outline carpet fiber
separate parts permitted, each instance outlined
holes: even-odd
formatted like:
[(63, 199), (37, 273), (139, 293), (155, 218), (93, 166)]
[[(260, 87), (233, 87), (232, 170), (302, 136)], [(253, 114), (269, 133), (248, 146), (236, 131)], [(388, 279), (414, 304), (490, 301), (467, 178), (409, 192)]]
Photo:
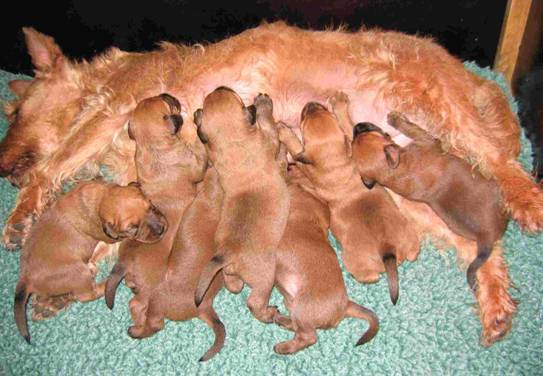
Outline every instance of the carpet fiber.
[[(451, 250), (440, 253), (427, 241), (416, 263), (404, 263), (399, 269), (401, 288), (398, 306), (391, 306), (384, 277), (375, 285), (361, 285), (344, 273), (350, 297), (355, 301), (374, 310), (380, 318), (381, 330), (373, 341), (359, 348), (353, 346), (367, 327), (363, 321), (346, 318), (336, 330), (320, 331), (317, 344), (293, 356), (278, 356), (273, 351), (273, 345), (293, 335), (273, 325), (265, 325), (253, 319), (245, 305), (248, 289), (236, 296), (222, 291), (215, 300), (215, 308), (226, 326), (227, 336), (223, 351), (206, 364), (197, 361), (213, 341), (213, 335), (204, 323), (198, 320), (180, 323), (168, 322), (164, 330), (147, 340), (132, 340), (125, 334), (130, 322), (127, 304), (132, 293), (123, 285), (119, 288), (115, 309), (110, 313), (103, 300), (85, 304), (75, 304), (55, 318), (37, 323), (29, 321), (33, 344), (28, 346), (17, 332), (12, 311), (15, 284), (18, 278), (19, 253), (0, 252), (0, 375), (205, 375), (299, 375), (528, 375), (543, 374), (543, 256), (543, 235), (531, 236), (521, 233), (517, 225), (511, 222), (504, 239), (505, 254), (516, 289), (510, 291), (520, 303), (512, 331), (505, 340), (487, 349), (479, 345), (480, 323), (474, 312), (475, 300), (466, 283), (464, 273), (457, 267), (455, 251)], [(13, 206), (17, 191), (0, 178), (0, 216), (3, 222)], [(17, 76), (0, 71), (0, 100), (11, 98), (6, 83)], [(501, 80), (492, 72), (468, 63), (467, 67), (490, 79)], [(527, 168), (530, 164), (529, 145), (523, 137), (522, 161)], [(271, 300), (282, 308), (282, 298), (275, 292)], [(7, 125), (3, 116), (0, 120), (2, 136)]]

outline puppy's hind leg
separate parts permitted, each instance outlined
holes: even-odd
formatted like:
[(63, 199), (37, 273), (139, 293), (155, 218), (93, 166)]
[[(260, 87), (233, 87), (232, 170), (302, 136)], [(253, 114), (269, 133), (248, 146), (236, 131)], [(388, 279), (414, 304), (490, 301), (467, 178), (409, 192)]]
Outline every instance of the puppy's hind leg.
[(291, 340), (279, 343), (274, 346), (274, 351), (278, 354), (284, 355), (291, 354), (295, 353), (308, 347), (316, 343), (317, 341), (317, 334), (315, 328), (314, 328), (307, 324), (301, 324), (297, 329), (295, 333), (294, 338)]
[(144, 317), (145, 321), (143, 325), (137, 326), (133, 326), (129, 328), (129, 334), (131, 338), (137, 339), (146, 338), (151, 336), (157, 332), (163, 329), (165, 324), (164, 315), (160, 309), (160, 305), (156, 302), (151, 299), (148, 304)]
[(254, 317), (260, 321), (266, 323), (272, 323), (274, 318), (278, 313), (277, 307), (269, 306), (269, 300), (274, 285), (275, 275), (275, 271), (273, 267), (269, 267), (270, 264), (266, 262), (260, 262), (261, 267), (256, 268), (250, 273), (250, 277), (244, 281), (251, 287), (251, 292), (247, 300), (247, 305)]

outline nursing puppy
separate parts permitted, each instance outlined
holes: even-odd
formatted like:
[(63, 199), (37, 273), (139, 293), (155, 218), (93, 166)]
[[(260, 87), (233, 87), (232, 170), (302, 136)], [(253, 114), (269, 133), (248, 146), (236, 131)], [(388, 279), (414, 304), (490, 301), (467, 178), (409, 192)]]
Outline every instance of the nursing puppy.
[(495, 244), (502, 236), (506, 228), (508, 219), (498, 186), (494, 180), (485, 178), (469, 164), (463, 160), (450, 154), (443, 152), (440, 142), (398, 113), (393, 112), (388, 115), (388, 120), (391, 125), (414, 140), (411, 144), (403, 148), (395, 144), (390, 137), (379, 128), (370, 123), (360, 123), (353, 130), (353, 156), (365, 185), (370, 189), (378, 183), (411, 200), (427, 203), (454, 233), (477, 242), (477, 255), (467, 269), (467, 278), (470, 288), (475, 291), (477, 272), (489, 257)]
[(97, 267), (89, 262), (99, 241), (112, 243), (126, 239), (144, 243), (153, 243), (161, 238), (165, 224), (165, 219), (136, 186), (120, 186), (99, 181), (91, 181), (79, 184), (60, 199), (42, 215), (33, 228), (21, 254), (20, 277), (15, 290), (14, 313), (17, 326), (22, 336), (30, 343), (30, 338), (26, 318), (26, 307), (29, 297), (33, 294), (45, 297), (67, 295), (69, 299), (84, 302), (95, 300), (104, 294), (104, 283), (96, 284), (95, 279)]
[(278, 309), (267, 306), (275, 278), (275, 254), (285, 228), (289, 211), (289, 195), (286, 183), (276, 159), (277, 151), (270, 147), (269, 133), (263, 131), (257, 123), (257, 115), (271, 117), (272, 104), (270, 98), (265, 95), (257, 96), (253, 107), (245, 107), (240, 97), (229, 88), (219, 87), (205, 98), (203, 108), (195, 112), (195, 122), (198, 127), (198, 133), (218, 174), (220, 183), (224, 191), (224, 198), (220, 220), (215, 237), (217, 253), (203, 271), (195, 295), (195, 303), (199, 306), (214, 276), (222, 269), (225, 274), (237, 276), (252, 289), (247, 301), (247, 305), (254, 316), (262, 322), (271, 323)]
[(214, 235), (219, 221), (223, 194), (214, 168), (209, 168), (196, 197), (185, 211), (180, 225), (176, 233), (171, 252), (167, 264), (167, 270), (161, 283), (150, 297), (144, 323), (138, 334), (139, 338), (147, 337), (152, 335), (164, 327), (164, 320), (184, 321), (196, 318), (203, 320), (213, 331), (215, 335), (215, 341), (211, 348), (201, 357), (199, 361), (205, 361), (211, 358), (223, 348), (225, 337), (225, 328), (212, 306), (213, 299), (223, 285), (222, 276), (218, 276), (213, 281), (201, 305), (197, 308), (194, 302), (194, 295), (200, 274), (204, 267), (211, 259), (215, 253)]
[(186, 136), (196, 131), (190, 127), (182, 127), (179, 102), (167, 93), (139, 102), (129, 122), (129, 135), (136, 143), (136, 153), (135, 157), (138, 180), (142, 190), (165, 216), (168, 223), (168, 228), (160, 242), (150, 245), (133, 242), (124, 242), (119, 249), (119, 258), (106, 282), (106, 304), (112, 309), (117, 287), (122, 279), (126, 277), (126, 283), (135, 294), (130, 303), (130, 310), (134, 325), (129, 328), (128, 333), (132, 338), (141, 338), (148, 333), (145, 326), (150, 298), (165, 276), (172, 245), (184, 211), (196, 195), (196, 184), (202, 180), (207, 166), (207, 158), (202, 144), (197, 140), (192, 143), (185, 141)]
[(314, 344), (317, 340), (316, 329), (335, 328), (344, 317), (353, 317), (368, 321), (370, 327), (357, 342), (357, 346), (368, 342), (378, 333), (379, 325), (377, 316), (371, 311), (349, 300), (336, 254), (329, 244), (327, 238), (330, 215), (327, 205), (310, 194), (300, 185), (307, 186), (311, 184), (302, 173), (294, 167), (289, 172), (289, 189), (291, 200), (290, 211), (286, 228), (276, 253), (276, 285), (284, 298), (290, 317), (276, 313), (274, 322), (296, 333), (293, 339), (273, 346), (276, 353), (283, 354), (292, 354)]
[[(331, 212), (330, 229), (341, 244), (343, 251), (342, 255), (347, 269), (358, 281), (366, 283), (376, 282), (381, 272), (386, 271), (388, 279), (391, 300), (395, 305), (399, 292), (397, 270), (397, 264), (406, 259), (413, 261), (418, 256), (419, 242), (415, 232), (384, 189), (380, 188), (371, 191), (364, 187), (349, 154), (348, 142), (336, 117), (320, 104), (310, 102), (303, 109), (300, 127), (303, 133), (304, 145), (284, 126), (279, 130), (280, 140), (284, 142), (295, 160), (302, 163), (300, 167), (314, 186), (314, 193), (329, 205)], [(347, 99), (336, 95), (335, 106)]]

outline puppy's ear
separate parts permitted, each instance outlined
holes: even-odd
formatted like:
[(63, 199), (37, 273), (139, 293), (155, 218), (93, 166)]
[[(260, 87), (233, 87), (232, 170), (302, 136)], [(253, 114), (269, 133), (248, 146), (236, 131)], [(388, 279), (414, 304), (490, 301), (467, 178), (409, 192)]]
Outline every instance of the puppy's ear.
[(141, 188), (141, 184), (140, 183), (136, 181), (131, 181), (133, 182), (128, 183), (128, 186), (139, 188)]
[(105, 222), (102, 226), (104, 233), (110, 238), (114, 240), (118, 240), (119, 239), (119, 235), (115, 232), (113, 228), (113, 224), (109, 222)]
[(301, 152), (293, 156), (293, 159), (298, 162), (308, 165), (313, 164), (313, 163), (308, 157), (307, 158), (303, 152)]
[(388, 165), (393, 169), (397, 168), (400, 162), (400, 148), (398, 145), (394, 144), (389, 144), (384, 147), (384, 151)]
[(194, 112), (193, 119), (194, 122), (197, 127), (200, 127), (202, 123), (203, 113), (203, 109), (199, 108), (201, 109), (198, 109)]
[(130, 139), (135, 141), (135, 138), (133, 133), (131, 129), (131, 124), (129, 121), (128, 124), (127, 129), (128, 135)]
[(250, 106), (244, 108), (245, 115), (248, 122), (252, 125), (254, 125), (256, 122), (256, 108), (254, 105), (250, 105)]
[(172, 114), (174, 115), (164, 115), (164, 119), (168, 124), (169, 130), (171, 135), (175, 135), (179, 130), (181, 127), (183, 123), (183, 119), (181, 115), (177, 114)]
[(368, 178), (362, 177), (363, 184), (364, 184), (366, 188), (371, 189), (375, 186), (376, 182), (375, 180)]

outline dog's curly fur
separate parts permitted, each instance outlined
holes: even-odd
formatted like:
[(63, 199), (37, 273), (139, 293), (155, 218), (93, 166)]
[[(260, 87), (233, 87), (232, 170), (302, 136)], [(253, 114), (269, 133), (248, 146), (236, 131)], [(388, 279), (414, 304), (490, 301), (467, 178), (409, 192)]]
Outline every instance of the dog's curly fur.
[[(8, 247), (18, 246), (14, 239), (24, 239), (33, 221), (64, 180), (74, 177), (80, 171), (93, 172), (96, 165), (106, 165), (117, 182), (124, 183), (134, 178), (133, 151), (124, 125), (139, 100), (167, 91), (179, 98), (186, 116), (202, 105), (204, 96), (218, 86), (225, 85), (238, 92), (246, 102), (260, 92), (266, 92), (275, 100), (274, 117), (291, 124), (296, 122), (300, 109), (309, 101), (323, 101), (337, 90), (342, 90), (350, 96), (352, 105), (351, 116), (355, 122), (370, 121), (397, 136), (386, 124), (386, 114), (392, 110), (400, 111), (440, 139), (449, 150), (478, 166), (485, 174), (494, 176), (499, 183), (507, 208), (523, 228), (530, 231), (540, 231), (543, 227), (543, 191), (516, 160), (520, 150), (518, 121), (499, 87), (467, 71), (460, 62), (431, 40), (399, 33), (376, 30), (361, 30), (357, 32), (304, 30), (278, 22), (259, 26), (214, 44), (189, 46), (164, 43), (155, 51), (144, 53), (127, 53), (114, 48), (88, 62), (70, 62), (52, 39), (31, 29), (24, 30), (30, 55), (36, 68), (36, 76), (31, 82), (10, 84), (18, 98), (5, 106), (12, 123), (5, 139), (0, 146), (0, 173), (22, 188), (15, 207), (4, 230), (4, 240)], [(506, 292), (494, 302), (502, 308), (509, 307), (508, 278), (502, 279), (499, 285)], [(491, 331), (493, 326), (491, 320), (483, 320), (485, 332)], [(26, 156), (24, 164), (15, 166), (20, 156)], [(488, 263), (487, 268), (497, 267), (503, 263)]]

